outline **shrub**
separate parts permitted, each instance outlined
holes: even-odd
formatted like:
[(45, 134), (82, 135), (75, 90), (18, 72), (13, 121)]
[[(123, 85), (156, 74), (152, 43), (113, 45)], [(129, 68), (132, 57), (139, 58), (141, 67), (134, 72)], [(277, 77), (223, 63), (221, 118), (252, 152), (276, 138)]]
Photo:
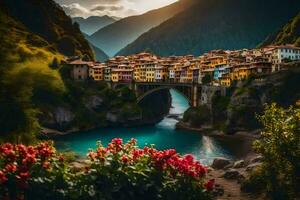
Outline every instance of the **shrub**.
[(284, 200), (293, 199), (299, 195), (300, 187), (300, 122), (300, 109), (292, 107), (288, 109), (280, 108), (275, 104), (266, 106), (264, 114), (259, 118), (263, 125), (264, 129), (259, 140), (256, 141), (254, 145), (256, 151), (263, 156), (263, 163), (261, 176), (263, 176), (266, 183), (265, 185), (265, 189), (272, 199)]
[(50, 143), (42, 143), (36, 146), (13, 145), (8, 143), (0, 146), (0, 199), (62, 199), (64, 196), (64, 189), (66, 189), (68, 185), (65, 178), (67, 174), (66, 167), (64, 163), (63, 158), (56, 154), (55, 150)]
[(104, 147), (99, 143), (98, 148), (88, 153), (89, 164), (88, 164), (76, 173), (66, 164), (63, 157), (57, 153), (50, 143), (42, 143), (35, 146), (29, 146), (5, 144), (0, 146), (0, 199), (28, 199), (32, 200), (39, 199), (96, 199), (198, 199), (211, 199), (211, 191), (213, 188), (214, 180), (205, 181), (207, 169), (203, 166), (190, 155), (182, 157), (174, 150), (159, 151), (152, 147), (137, 148), (136, 143), (134, 139), (125, 144), (119, 139), (113, 139), (111, 143)]

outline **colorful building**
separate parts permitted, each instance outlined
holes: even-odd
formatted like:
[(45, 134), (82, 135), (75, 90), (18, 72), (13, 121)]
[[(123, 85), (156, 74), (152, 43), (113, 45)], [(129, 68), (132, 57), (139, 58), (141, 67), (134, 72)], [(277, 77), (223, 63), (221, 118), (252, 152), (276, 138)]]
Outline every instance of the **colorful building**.
[(83, 61), (80, 59), (78, 60), (76, 60), (69, 63), (68, 65), (72, 66), (71, 75), (72, 78), (77, 81), (83, 80), (87, 80), (90, 76), (90, 68), (94, 67), (93, 66), (93, 62), (89, 62)]

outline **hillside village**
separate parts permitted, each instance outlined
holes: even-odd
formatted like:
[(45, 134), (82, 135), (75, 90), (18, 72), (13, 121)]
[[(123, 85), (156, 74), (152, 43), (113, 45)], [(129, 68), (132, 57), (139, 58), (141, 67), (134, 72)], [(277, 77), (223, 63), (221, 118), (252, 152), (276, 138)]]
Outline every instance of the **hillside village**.
[(117, 82), (158, 82), (202, 83), (206, 84), (209, 83), (218, 86), (230, 86), (233, 82), (247, 79), (250, 75), (259, 74), (269, 74), (284, 69), (284, 63), (294, 61), (300, 60), (300, 48), (290, 45), (283, 45), (279, 46), (269, 46), (257, 49), (245, 49), (232, 51), (214, 50), (197, 57), (192, 55), (180, 56), (159, 57), (150, 53), (141, 53), (129, 56), (118, 56), (111, 58), (106, 63), (84, 61), (81, 59), (73, 60), (69, 60), (68, 64), (72, 66), (72, 70), (71, 75), (74, 80), (84, 80), (91, 79), (96, 81)]

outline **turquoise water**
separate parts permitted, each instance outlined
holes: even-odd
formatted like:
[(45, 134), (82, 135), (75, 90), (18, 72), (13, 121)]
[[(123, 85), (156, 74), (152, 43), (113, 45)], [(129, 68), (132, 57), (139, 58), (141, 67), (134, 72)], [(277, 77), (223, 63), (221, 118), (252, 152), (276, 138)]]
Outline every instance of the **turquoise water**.
[[(176, 119), (165, 117), (161, 122), (156, 125), (133, 128), (107, 128), (73, 134), (65, 136), (56, 140), (57, 148), (61, 150), (71, 150), (81, 155), (85, 155), (90, 148), (96, 148), (96, 141), (100, 141), (105, 145), (110, 142), (114, 138), (122, 138), (125, 142), (135, 137), (138, 141), (138, 145), (142, 147), (145, 145), (155, 144), (156, 148), (163, 150), (164, 149), (175, 148), (180, 154), (193, 154), (197, 159), (202, 161), (203, 164), (210, 164), (213, 158), (222, 156), (223, 157), (231, 158), (230, 153), (219, 143), (213, 139), (195, 132), (175, 130)], [(175, 114), (180, 116), (181, 118), (183, 113), (189, 106), (187, 100), (182, 95), (171, 89), (172, 101), (172, 107), (170, 110), (170, 114), (174, 115)]]

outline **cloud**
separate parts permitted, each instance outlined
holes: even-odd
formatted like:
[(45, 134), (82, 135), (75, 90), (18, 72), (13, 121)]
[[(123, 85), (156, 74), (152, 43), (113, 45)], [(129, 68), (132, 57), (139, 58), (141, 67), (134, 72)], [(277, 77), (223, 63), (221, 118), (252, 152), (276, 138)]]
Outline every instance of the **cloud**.
[(120, 17), (126, 17), (132, 15), (141, 14), (145, 12), (156, 8), (161, 7), (174, 2), (178, 0), (54, 0), (62, 6), (66, 13), (72, 17), (80, 16), (85, 18), (91, 16), (101, 16), (106, 15)]
[[(118, 2), (122, 0), (109, 0), (110, 4), (97, 4), (94, 5), (89, 8), (85, 7), (78, 3), (73, 3), (68, 5), (64, 4), (60, 6), (65, 10), (66, 14), (72, 17), (82, 17), (86, 18), (90, 16), (102, 16), (106, 15), (110, 16), (125, 17), (131, 15), (137, 14), (138, 13), (136, 10), (128, 8), (123, 5), (119, 4), (113, 5), (115, 4), (111, 4), (113, 2)], [(101, 0), (99, 1), (104, 2), (109, 1), (107, 0)]]
[(87, 9), (79, 4), (77, 3), (73, 3), (69, 5), (61, 5), (62, 9), (63, 8), (67, 15), (71, 16), (72, 17), (87, 17), (91, 15), (91, 13), (89, 9)]
[(91, 10), (90, 8), (90, 11), (104, 11), (106, 10), (111, 11), (119, 11), (124, 10), (124, 6), (119, 5), (121, 6), (107, 5), (98, 5), (94, 6)]

